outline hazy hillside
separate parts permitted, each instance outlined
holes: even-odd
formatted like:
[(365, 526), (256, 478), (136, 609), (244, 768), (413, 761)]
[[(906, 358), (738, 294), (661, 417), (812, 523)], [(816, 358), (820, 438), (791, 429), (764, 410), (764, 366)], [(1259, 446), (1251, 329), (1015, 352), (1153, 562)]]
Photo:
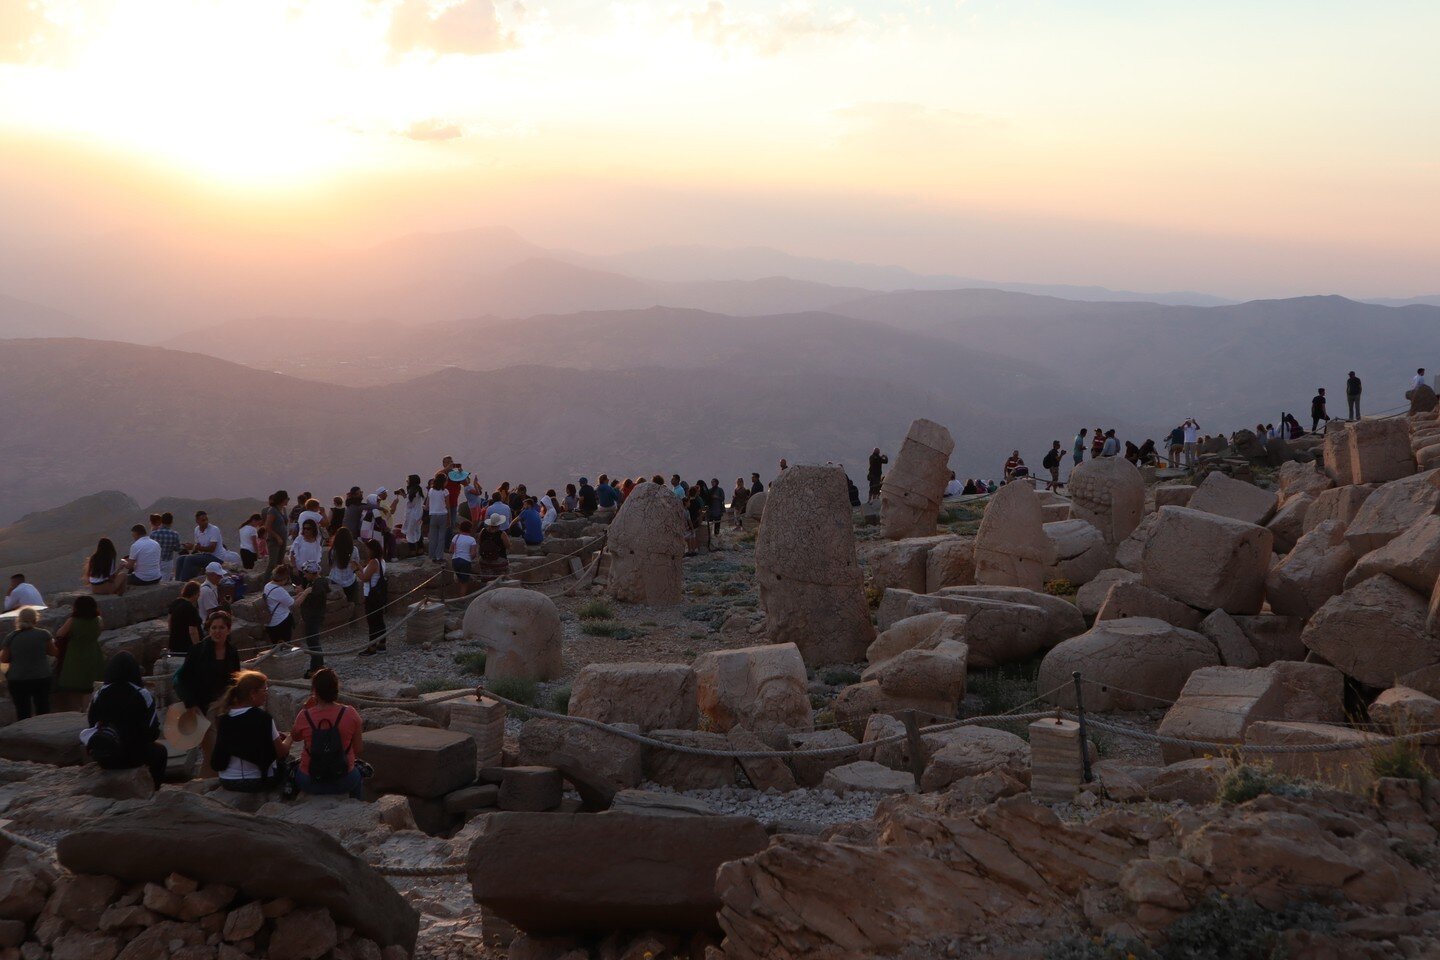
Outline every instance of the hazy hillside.
[(0, 294), (0, 339), (36, 337), (72, 336), (83, 336), (93, 332), (91, 325), (71, 315), (37, 304)]

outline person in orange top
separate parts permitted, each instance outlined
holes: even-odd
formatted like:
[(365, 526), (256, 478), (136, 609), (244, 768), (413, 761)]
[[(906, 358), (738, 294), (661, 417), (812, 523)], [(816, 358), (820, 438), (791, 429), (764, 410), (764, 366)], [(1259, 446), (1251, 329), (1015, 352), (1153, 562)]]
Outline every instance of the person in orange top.
[(339, 703), (339, 681), (333, 669), (321, 668), (312, 675), (312, 693), (298, 713), (292, 729), (292, 739), (303, 744), (303, 750), (296, 776), (296, 784), (301, 792), (317, 795), (346, 795), (361, 799), (362, 775), (358, 762), (363, 746), (363, 720), (352, 706)]

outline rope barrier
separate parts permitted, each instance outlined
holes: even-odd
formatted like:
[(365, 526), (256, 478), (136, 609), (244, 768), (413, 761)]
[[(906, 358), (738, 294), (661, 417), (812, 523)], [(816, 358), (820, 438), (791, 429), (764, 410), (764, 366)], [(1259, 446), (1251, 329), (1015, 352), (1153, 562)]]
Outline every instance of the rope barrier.
[(53, 859), (57, 856), (54, 847), (23, 835), (4, 827), (0, 827), (0, 837), (16, 845), (35, 853)]
[[(1351, 752), (1399, 743), (1419, 743), (1430, 741), (1440, 744), (1440, 729), (1385, 737), (1358, 743), (1300, 744), (1282, 744), (1266, 745), (1197, 740), (1156, 734), (1098, 719), (1087, 713), (1086, 722), (1088, 726), (1141, 741), (1221, 752), (1237, 752), (1261, 754), (1296, 754), (1342, 752)], [(1063, 718), (1074, 720), (1078, 717), (1067, 711), (1061, 711)]]
[(383, 876), (404, 877), (434, 877), (463, 875), (467, 873), (467, 867), (463, 865), (446, 865), (410, 867), (384, 864), (368, 863), (370, 867)]

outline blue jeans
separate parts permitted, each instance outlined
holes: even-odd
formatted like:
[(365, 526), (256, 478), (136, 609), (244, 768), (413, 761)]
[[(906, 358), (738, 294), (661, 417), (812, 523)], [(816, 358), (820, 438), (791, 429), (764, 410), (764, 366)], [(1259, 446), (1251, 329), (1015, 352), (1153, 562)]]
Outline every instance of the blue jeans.
[(447, 544), (448, 517), (442, 514), (431, 514), (428, 518), (428, 533), (429, 539), (428, 554), (430, 559), (436, 561), (443, 560)]
[(358, 768), (352, 767), (348, 774), (340, 780), (320, 783), (315, 781), (301, 770), (296, 769), (295, 773), (297, 786), (301, 792), (313, 795), (339, 795), (346, 794), (355, 799), (362, 799), (362, 775)]
[(176, 581), (183, 581), (195, 579), (202, 575), (206, 566), (212, 562), (218, 562), (218, 557), (211, 553), (193, 553), (177, 557), (176, 565)]

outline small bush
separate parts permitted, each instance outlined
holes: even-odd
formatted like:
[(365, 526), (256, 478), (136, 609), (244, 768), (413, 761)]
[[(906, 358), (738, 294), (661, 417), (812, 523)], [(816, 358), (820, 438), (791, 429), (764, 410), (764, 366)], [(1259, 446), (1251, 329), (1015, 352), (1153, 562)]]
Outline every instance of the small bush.
[(815, 693), (810, 693), (808, 697), (810, 705), (813, 710), (820, 710), (826, 708), (829, 702), (829, 698), (821, 694)]
[(1245, 803), (1263, 794), (1273, 794), (1283, 796), (1302, 797), (1310, 795), (1309, 788), (1289, 778), (1277, 773), (1271, 768), (1240, 764), (1233, 767), (1221, 780), (1217, 796), (1220, 802), (1232, 804)]
[(1076, 595), (1078, 591), (1078, 587), (1068, 579), (1058, 578), (1045, 582), (1045, 593), (1059, 597), (1072, 597)]
[(471, 685), (462, 680), (450, 678), (429, 677), (416, 682), (416, 688), (420, 694), (425, 694), (466, 688)]
[(578, 608), (577, 615), (584, 620), (611, 620), (614, 616), (613, 610), (609, 603), (602, 600), (593, 600)]
[(981, 714), (992, 715), (1009, 712), (1033, 699), (1036, 695), (1035, 679), (1038, 671), (1038, 661), (1006, 665), (1000, 667), (976, 671), (970, 674), (967, 691), (979, 697), (981, 704)]
[(828, 667), (820, 675), (821, 681), (830, 686), (849, 686), (861, 682), (861, 674), (852, 668), (846, 667)]
[(814, 717), (814, 725), (818, 728), (824, 728), (832, 726), (837, 722), (837, 716), (833, 708), (828, 707), (818, 711)]
[(1377, 778), (1395, 778), (1416, 780), (1423, 784), (1428, 783), (1433, 774), (1423, 759), (1419, 745), (1413, 741), (1397, 741), (1385, 747), (1377, 750), (1372, 755), (1372, 771)]
[(454, 663), (461, 668), (464, 673), (472, 675), (483, 675), (488, 655), (483, 651), (473, 651), (455, 654)]
[(1091, 938), (1083, 937), (1068, 937), (1049, 945), (1044, 952), (1044, 960), (1153, 960), (1155, 954), (1146, 946), (1134, 940), (1118, 937), (1112, 933)]
[(594, 636), (613, 637), (623, 628), (613, 621), (596, 620), (583, 623), (581, 629), (584, 634)]
[(572, 689), (568, 684), (551, 691), (549, 695), (549, 708), (552, 712), (564, 714), (568, 714), (569, 705)]
[(865, 589), (865, 595), (867, 604), (871, 610), (877, 610), (883, 598), (883, 589), (875, 586), (867, 586)]
[(538, 685), (534, 680), (519, 678), (501, 678), (489, 681), (486, 685), (487, 689), (501, 697), (520, 703), (531, 706), (535, 705), (538, 693)]

